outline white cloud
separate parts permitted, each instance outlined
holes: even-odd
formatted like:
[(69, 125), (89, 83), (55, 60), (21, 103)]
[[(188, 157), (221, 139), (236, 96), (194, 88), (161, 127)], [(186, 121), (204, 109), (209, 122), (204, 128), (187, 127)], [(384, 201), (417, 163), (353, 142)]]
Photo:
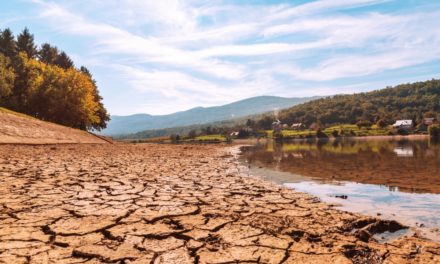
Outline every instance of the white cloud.
[[(220, 1), (203, 1), (199, 0), (181, 1), (175, 0), (153, 1), (117, 0), (63, 1), (54, 2), (34, 0), (41, 8), (40, 19), (60, 34), (67, 34), (86, 38), (90, 44), (84, 56), (93, 57), (96, 64), (109, 70), (126, 82), (139, 93), (153, 93), (161, 100), (171, 100), (173, 106), (160, 108), (179, 110), (187, 106), (219, 104), (256, 95), (276, 93), (280, 95), (293, 93), (288, 87), (295, 87), (304, 94), (310, 95), (314, 91), (322, 91), (335, 85), (328, 82), (349, 77), (364, 76), (429, 62), (440, 58), (440, 30), (437, 25), (438, 12), (433, 9), (422, 12), (389, 12), (378, 9), (374, 12), (346, 10), (369, 5), (379, 5), (386, 0), (355, 0), (351, 1), (335, 0), (315, 1), (298, 5), (292, 4), (236, 5), (232, 2), (226, 6)], [(319, 85), (322, 90), (317, 90), (312, 86), (317, 82), (327, 82)], [(293, 86), (296, 82), (305, 83), (303, 87)], [(159, 105), (151, 102), (152, 109)], [(362, 84), (367, 82), (359, 79)]]
[(337, 9), (337, 10), (346, 9), (362, 6), (368, 5), (372, 5), (389, 1), (390, 0), (353, 0), (349, 1), (343, 0), (321, 0), (319, 1), (315, 1), (308, 3), (292, 7), (286, 6), (281, 9), (273, 14), (268, 18), (271, 20), (277, 20), (286, 19), (290, 17), (294, 17), (310, 15), (322, 12), (328, 12)]
[[(278, 66), (275, 71), (291, 75), (299, 79), (317, 81), (326, 81), (349, 77), (363, 76), (388, 70), (392, 70), (415, 65), (440, 59), (440, 29), (436, 27), (430, 28), (432, 20), (440, 14), (436, 12), (428, 14), (416, 14), (400, 18), (396, 17), (386, 17), (383, 19), (373, 19), (378, 15), (374, 15), (366, 22), (361, 22), (361, 24), (368, 24), (367, 27), (356, 30), (341, 28), (342, 32), (346, 31), (344, 34), (328, 32), (331, 39), (338, 39), (344, 35), (348, 37), (344, 41), (358, 45), (364, 44), (365, 50), (352, 54), (338, 54), (322, 60), (317, 66), (308, 68), (291, 65), (286, 65)], [(369, 42), (365, 43), (359, 40), (364, 40), (369, 38), (385, 38), (386, 40), (382, 42)], [(427, 30), (422, 30), (423, 26), (431, 29)]]
[(427, 53), (422, 50), (406, 49), (402, 49), (395, 52), (390, 52), (374, 55), (367, 56), (365, 55), (354, 55), (337, 57), (329, 59), (323, 62), (317, 67), (309, 69), (301, 69), (293, 67), (283, 72), (288, 73), (299, 79), (318, 81), (325, 81), (349, 77), (363, 76), (387, 70), (391, 70), (423, 63), (431, 60), (440, 56), (440, 48), (430, 47), (431, 52)]

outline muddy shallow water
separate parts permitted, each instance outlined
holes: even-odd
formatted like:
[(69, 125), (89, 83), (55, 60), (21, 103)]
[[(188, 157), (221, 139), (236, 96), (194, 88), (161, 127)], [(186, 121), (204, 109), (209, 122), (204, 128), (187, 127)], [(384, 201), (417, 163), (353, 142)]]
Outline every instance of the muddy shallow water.
[(426, 237), (440, 241), (440, 145), (424, 140), (407, 141), (379, 140), (360, 141), (354, 140), (341, 140), (322, 142), (292, 142), (281, 144), (268, 143), (242, 148), (242, 161), (248, 165), (250, 173), (281, 184), (294, 189), (312, 194), (326, 202), (334, 204), (345, 210), (399, 221), (409, 226), (413, 227)]

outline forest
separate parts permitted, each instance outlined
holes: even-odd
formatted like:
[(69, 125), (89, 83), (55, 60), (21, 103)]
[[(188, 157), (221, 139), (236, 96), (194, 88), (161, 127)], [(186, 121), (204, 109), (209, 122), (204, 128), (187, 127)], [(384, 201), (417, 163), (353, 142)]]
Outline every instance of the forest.
[[(304, 123), (305, 128), (312, 128), (314, 132), (318, 129), (333, 131), (335, 126), (356, 127), (368, 127), (374, 124), (379, 128), (384, 128), (392, 124), (399, 119), (412, 119), (416, 125), (421, 123), (423, 117), (434, 117), (440, 120), (440, 80), (434, 79), (427, 81), (399, 85), (369, 92), (346, 95), (335, 95), (311, 101), (280, 111), (276, 117), (272, 111), (261, 115), (256, 115), (206, 124), (202, 124), (183, 127), (176, 127), (154, 130), (148, 130), (126, 135), (118, 135), (117, 138), (134, 139), (161, 137), (169, 135), (181, 135), (191, 138), (195, 136), (220, 134), (228, 135), (233, 131), (253, 131), (253, 133), (261, 134), (265, 131), (272, 130), (272, 123), (278, 118), (283, 124)], [(303, 132), (308, 134), (308, 130)]]
[(63, 51), (45, 42), (39, 48), (34, 42), (34, 37), (26, 27), (16, 38), (12, 31), (7, 28), (0, 31), (0, 106), (44, 120), (79, 129), (86, 130), (94, 129), (100, 130), (106, 127), (109, 116), (102, 102), (96, 82), (87, 68), (83, 66), (76, 68), (71, 58)]
[[(280, 111), (279, 116), (280, 121), (287, 124), (298, 123), (303, 123), (308, 127), (314, 123), (324, 127), (337, 124), (353, 124), (361, 122), (365, 122), (382, 126), (393, 124), (396, 119), (412, 119), (417, 125), (425, 117), (435, 117), (439, 118), (440, 108), (440, 80), (433, 79), (428, 81), (403, 84), (369, 92), (347, 95), (336, 95), (312, 101)], [(256, 126), (260, 129), (271, 129), (271, 125), (274, 119), (273, 114), (268, 114), (261, 117), (256, 120)]]

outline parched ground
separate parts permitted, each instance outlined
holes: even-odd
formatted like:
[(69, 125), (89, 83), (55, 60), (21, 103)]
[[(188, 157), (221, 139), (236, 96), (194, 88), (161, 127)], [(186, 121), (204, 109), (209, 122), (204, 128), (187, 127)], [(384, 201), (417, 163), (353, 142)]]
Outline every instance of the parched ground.
[(399, 224), (339, 211), (310, 196), (275, 186), (251, 177), (241, 176), (235, 156), (228, 154), (232, 148), (219, 146), (137, 145), (106, 145), (0, 146), (0, 263), (440, 263), (440, 244), (413, 237), (405, 238), (386, 244), (379, 244), (370, 236), (374, 233), (402, 228)]
[(108, 143), (105, 138), (99, 137), (84, 131), (63, 126), (52, 123), (39, 120), (26, 115), (17, 113), (0, 107), (0, 144), (45, 144), (68, 143), (92, 143), (97, 144)]

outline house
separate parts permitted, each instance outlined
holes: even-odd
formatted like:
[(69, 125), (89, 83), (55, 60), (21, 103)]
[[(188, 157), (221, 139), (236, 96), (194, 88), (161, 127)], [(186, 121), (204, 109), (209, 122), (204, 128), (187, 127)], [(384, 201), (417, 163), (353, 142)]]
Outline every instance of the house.
[(236, 131), (229, 134), (231, 135), (229, 136), (233, 137), (237, 137), (239, 134), (240, 133)]
[(280, 120), (276, 120), (276, 121), (272, 123), (272, 125), (274, 132), (281, 132), (282, 126), (282, 124)]
[(295, 123), (291, 125), (291, 129), (297, 130), (302, 129), (306, 126), (302, 123)]
[(398, 120), (393, 124), (393, 128), (407, 130), (409, 130), (413, 128), (413, 121), (411, 120)]
[(424, 118), (422, 122), (422, 123), (428, 127), (429, 126), (435, 124), (437, 124), (437, 119), (435, 118)]

